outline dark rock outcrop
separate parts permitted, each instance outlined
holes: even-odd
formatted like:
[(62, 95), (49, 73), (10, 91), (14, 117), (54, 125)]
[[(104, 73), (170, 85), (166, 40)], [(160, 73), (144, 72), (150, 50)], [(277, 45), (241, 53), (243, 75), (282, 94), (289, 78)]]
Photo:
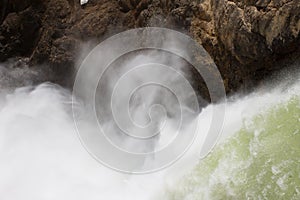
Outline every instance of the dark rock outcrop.
[(81, 7), (78, 0), (0, 0), (0, 15), (1, 19), (0, 34), (0, 62), (12, 57), (29, 57), (31, 65), (46, 63), (61, 77), (57, 81), (61, 83), (62, 77), (69, 76), (80, 50), (81, 44), (92, 39), (99, 41), (112, 34), (131, 28), (149, 26), (160, 26), (173, 28), (189, 34), (202, 45), (212, 56), (223, 76), (227, 92), (235, 91), (240, 88), (259, 81), (278, 68), (273, 63), (285, 59), (289, 59), (289, 56), (299, 52), (300, 41), (299, 37), (300, 27), (300, 2), (296, 0), (170, 0), (91, 0)]

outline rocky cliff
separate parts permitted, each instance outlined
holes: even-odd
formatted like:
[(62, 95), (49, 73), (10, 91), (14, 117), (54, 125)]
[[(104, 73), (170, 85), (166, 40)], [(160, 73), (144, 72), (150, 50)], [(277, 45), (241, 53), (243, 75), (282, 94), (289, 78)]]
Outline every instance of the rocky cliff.
[[(92, 40), (100, 41), (113, 34), (130, 28), (150, 26), (159, 26), (173, 28), (188, 34), (201, 44), (212, 56), (223, 76), (227, 92), (235, 91), (240, 88), (256, 83), (281, 66), (274, 64), (298, 56), (300, 51), (300, 0), (294, 0), (91, 0), (86, 4), (82, 6), (76, 0), (0, 0), (0, 63), (12, 57), (26, 57), (29, 65), (46, 64), (60, 77), (69, 77), (77, 57), (80, 53), (81, 46), (84, 42)], [(62, 82), (63, 78), (57, 78), (56, 82)]]

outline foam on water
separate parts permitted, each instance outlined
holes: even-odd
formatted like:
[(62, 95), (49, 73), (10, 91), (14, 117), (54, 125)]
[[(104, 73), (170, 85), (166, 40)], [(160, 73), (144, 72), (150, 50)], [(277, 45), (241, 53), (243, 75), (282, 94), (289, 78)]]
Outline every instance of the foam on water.
[(226, 137), (221, 141), (215, 149), (209, 156), (202, 160), (175, 186), (169, 188), (166, 199), (179, 200), (212, 199), (300, 199), (300, 193), (300, 99), (300, 87), (298, 78), (297, 83), (282, 90), (278, 89), (269, 93), (259, 94), (254, 94), (246, 98), (233, 103), (229, 107), (229, 111), (237, 112), (242, 109), (242, 113), (236, 113), (234, 118), (228, 120), (235, 125), (242, 124), (241, 128), (236, 132), (232, 128), (224, 130)]
[(203, 110), (199, 116), (200, 129), (198, 138), (183, 158), (170, 167), (156, 173), (141, 175), (128, 175), (119, 173), (105, 167), (94, 160), (83, 148), (77, 136), (72, 117), (70, 92), (50, 83), (46, 83), (35, 87), (25, 87), (17, 89), (13, 92), (2, 91), (0, 95), (0, 198), (6, 200), (35, 200), (54, 199), (58, 200), (95, 199), (115, 200), (178, 199), (241, 199), (248, 198), (298, 197), (300, 189), (299, 174), (300, 133), (299, 98), (300, 84), (299, 80), (294, 84), (284, 88), (281, 84), (274, 90), (261, 90), (246, 97), (235, 99), (227, 105), (226, 116), (221, 142), (207, 158), (199, 162), (200, 145), (210, 124), (212, 108), (219, 105), (210, 105)]

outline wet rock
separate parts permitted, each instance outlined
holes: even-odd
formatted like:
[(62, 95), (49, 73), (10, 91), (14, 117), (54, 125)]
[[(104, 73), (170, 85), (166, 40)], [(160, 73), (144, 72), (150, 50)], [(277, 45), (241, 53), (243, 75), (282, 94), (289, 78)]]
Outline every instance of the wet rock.
[(14, 12), (8, 14), (0, 27), (0, 41), (1, 45), (0, 52), (0, 61), (3, 61), (11, 57), (20, 56), (30, 56), (32, 51), (36, 46), (38, 42), (40, 34), (41, 21), (38, 16), (36, 16), (32, 8), (29, 8), (19, 13)]
[(300, 2), (296, 0), (89, 0), (87, 4), (81, 6), (78, 0), (28, 0), (24, 1), (12, 0), (0, 0), (1, 9), (0, 42), (0, 62), (15, 56), (29, 57), (31, 65), (46, 63), (62, 77), (70, 77), (73, 68), (82, 43), (91, 40), (99, 42), (110, 35), (131, 28), (149, 26), (159, 26), (173, 28), (189, 34), (207, 50), (215, 61), (224, 79), (227, 92), (235, 91), (243, 87), (259, 81), (279, 67), (272, 64), (287, 58), (293, 54), (299, 52), (300, 41), (299, 37), (300, 25)]
[(195, 12), (195, 16), (191, 24), (190, 30), (192, 34), (209, 52), (214, 58), (225, 80), (227, 91), (236, 90), (240, 85), (244, 86), (256, 79), (262, 79), (272, 71), (276, 70), (273, 64), (279, 60), (286, 58), (289, 59), (289, 55), (299, 51), (300, 11), (300, 2), (293, 0), (252, 0), (244, 1), (236, 0), (232, 1), (222, 0), (204, 0), (198, 6), (201, 12)]

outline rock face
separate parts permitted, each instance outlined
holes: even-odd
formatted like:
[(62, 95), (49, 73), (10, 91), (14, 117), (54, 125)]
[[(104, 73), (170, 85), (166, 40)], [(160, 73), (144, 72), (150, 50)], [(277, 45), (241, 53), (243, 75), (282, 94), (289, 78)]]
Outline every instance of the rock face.
[(4, 61), (11, 57), (29, 57), (30, 65), (47, 63), (58, 75), (57, 82), (62, 83), (63, 77), (69, 77), (77, 57), (80, 53), (82, 43), (91, 40), (102, 41), (105, 37), (130, 28), (150, 26), (160, 26), (174, 28), (190, 35), (201, 44), (208, 51), (215, 61), (224, 79), (227, 92), (235, 91), (241, 87), (257, 82), (276, 69), (274, 63), (300, 53), (300, 0), (294, 0), (171, 0), (91, 0), (81, 7), (79, 0), (0, 0), (0, 61)]
[(240, 85), (250, 80), (261, 79), (267, 74), (275, 70), (275, 63), (282, 59), (289, 59), (289, 55), (299, 51), (300, 42), (299, 38), (300, 24), (300, 1), (294, 0), (235, 0), (231, 1), (223, 0), (206, 0), (197, 5), (197, 11), (191, 23), (190, 30), (192, 34), (210, 53), (215, 60), (224, 77), (227, 89), (235, 89)]

